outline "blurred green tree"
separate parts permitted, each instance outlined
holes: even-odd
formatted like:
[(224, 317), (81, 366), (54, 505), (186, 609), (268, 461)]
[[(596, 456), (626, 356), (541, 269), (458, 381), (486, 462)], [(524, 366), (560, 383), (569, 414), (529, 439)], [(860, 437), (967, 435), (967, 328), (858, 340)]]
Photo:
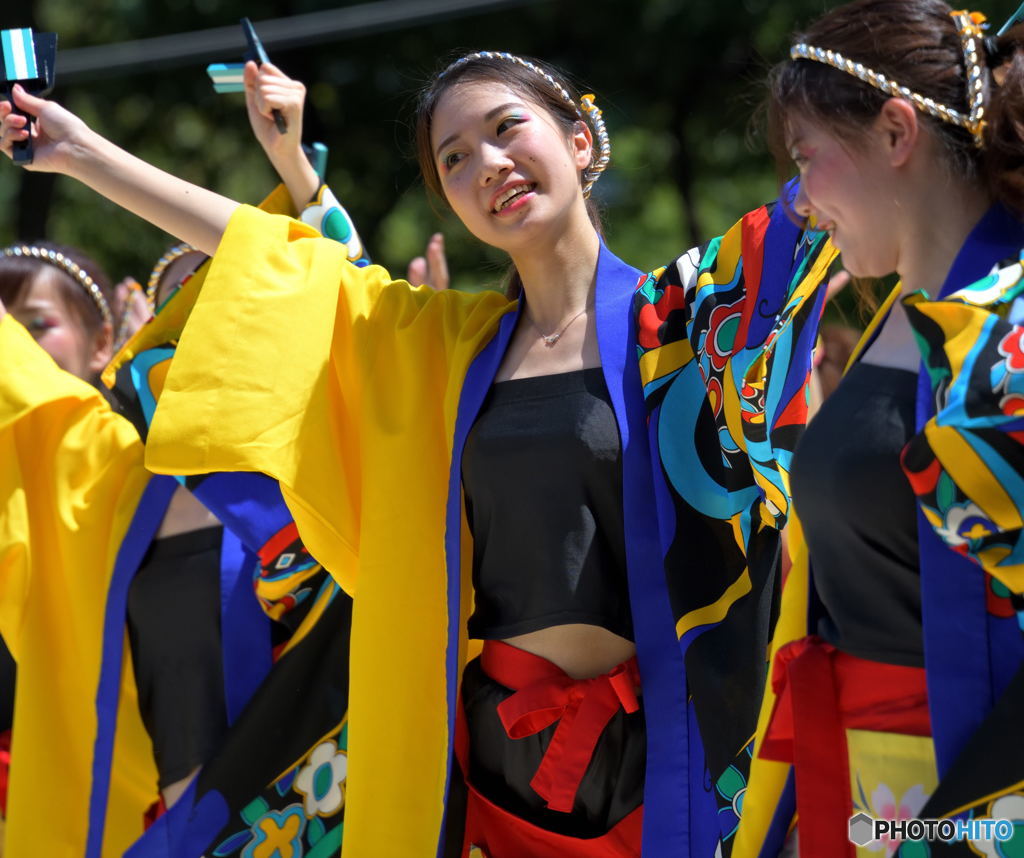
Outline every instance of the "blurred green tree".
[[(392, 3), (387, 14), (416, 14), (418, 24), (393, 23), (291, 45), (263, 36), (273, 61), (309, 86), (306, 137), (330, 145), (329, 182), (357, 220), (372, 255), (398, 275), (436, 229), (445, 231), (457, 286), (469, 289), (500, 280), (503, 256), (473, 241), (439, 201), (428, 201), (413, 162), (408, 110), (416, 91), (448, 57), (468, 49), (498, 49), (539, 56), (571, 72), (586, 90), (596, 92), (613, 141), (613, 165), (594, 191), (605, 208), (610, 246), (638, 267), (652, 268), (727, 227), (742, 213), (776, 194), (775, 169), (762, 145), (748, 135), (768, 67), (786, 54), (790, 32), (836, 3), (826, 0), (744, 0), (731, 4), (653, 0), (625, 3), (596, 0), (525, 0), (505, 8), (441, 15), (436, 0)], [(215, 96), (204, 72), (206, 62), (240, 60), (241, 49), (177, 63), (62, 76), (59, 59), (57, 98), (123, 147), (191, 180), (244, 201), (258, 201), (276, 181), (249, 131), (241, 96)], [(380, 13), (388, 4), (291, 0), (36, 0), (0, 11), (0, 24), (58, 31), (62, 49), (109, 45), (178, 33), (183, 46), (211, 28), (233, 26), (245, 14), (257, 23), (341, 7), (359, 15)], [(142, 279), (170, 239), (69, 180), (20, 172), (0, 164), (0, 242), (45, 237), (80, 246), (95, 255), (116, 278), (129, 273)], [(1010, 0), (1001, 0), (989, 11), (998, 21), (1012, 10)]]

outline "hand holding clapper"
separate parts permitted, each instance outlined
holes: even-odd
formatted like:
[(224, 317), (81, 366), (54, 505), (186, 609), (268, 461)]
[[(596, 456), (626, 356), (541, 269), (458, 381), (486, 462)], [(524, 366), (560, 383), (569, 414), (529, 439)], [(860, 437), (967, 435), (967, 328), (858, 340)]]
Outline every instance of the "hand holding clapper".
[[(239, 64), (212, 64), (207, 67), (207, 71), (213, 82), (215, 90), (219, 93), (240, 92), (245, 88), (242, 82), (242, 71), (245, 62), (253, 61), (260, 65), (269, 62), (267, 54), (249, 18), (245, 17), (240, 21), (248, 47), (243, 63)], [(278, 110), (273, 110), (274, 121), (279, 133), (284, 134), (288, 131), (285, 119)]]
[[(25, 116), (32, 122), (33, 118), (14, 106), (13, 91), (14, 84), (19, 84), (32, 95), (44, 98), (54, 86), (57, 33), (34, 33), (30, 27), (0, 31), (0, 51), (2, 58), (0, 65), (0, 81), (6, 86), (7, 96), (15, 112)], [(24, 165), (32, 163), (33, 156), (31, 133), (27, 140), (13, 144), (13, 159), (16, 164)]]

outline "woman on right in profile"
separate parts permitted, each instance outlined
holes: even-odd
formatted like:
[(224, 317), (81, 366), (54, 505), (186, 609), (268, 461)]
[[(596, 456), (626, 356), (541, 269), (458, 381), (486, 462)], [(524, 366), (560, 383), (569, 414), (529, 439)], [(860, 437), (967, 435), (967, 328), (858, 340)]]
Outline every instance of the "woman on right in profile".
[[(875, 315), (839, 387), (811, 423), (796, 449), (791, 471), (794, 510), (800, 520), (792, 546), (795, 566), (787, 581), (773, 649), (772, 674), (758, 729), (754, 762), (733, 857), (799, 855), (803, 858), (891, 854), (899, 840), (858, 848), (848, 840), (850, 817), (861, 811), (874, 818), (927, 819), (952, 815), (1017, 820), (1014, 850), (1024, 838), (1024, 748), (1018, 738), (1024, 703), (1024, 530), (1024, 314), (1021, 251), (1024, 241), (1024, 26), (986, 38), (981, 15), (953, 11), (940, 0), (858, 0), (830, 12), (794, 39), (791, 56), (770, 78), (769, 125), (780, 157), (795, 162), (802, 177), (794, 211), (829, 231), (852, 275), (875, 278), (895, 272), (901, 281)], [(969, 843), (905, 842), (900, 855), (1005, 855), (1009, 844), (980, 839)]]

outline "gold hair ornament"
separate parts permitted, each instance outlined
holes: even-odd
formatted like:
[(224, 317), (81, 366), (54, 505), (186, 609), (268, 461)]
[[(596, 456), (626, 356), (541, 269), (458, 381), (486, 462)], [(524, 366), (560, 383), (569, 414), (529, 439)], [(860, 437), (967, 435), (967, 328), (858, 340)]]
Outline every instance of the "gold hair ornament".
[(595, 97), (592, 93), (582, 96), (578, 105), (567, 90), (549, 73), (534, 63), (516, 55), (506, 52), (480, 51), (468, 54), (454, 61), (437, 76), (439, 80), (454, 70), (474, 60), (485, 59), (501, 59), (525, 67), (545, 79), (551, 86), (575, 112), (579, 119), (585, 121), (589, 119), (595, 134), (595, 153), (591, 163), (583, 172), (583, 197), (589, 197), (594, 184), (610, 163), (611, 155), (610, 140), (602, 117), (602, 113), (595, 103)]
[(99, 286), (83, 268), (59, 251), (31, 245), (21, 245), (4, 248), (1, 253), (7, 258), (31, 258), (52, 265), (67, 274), (81, 286), (94, 302), (104, 322), (114, 328), (113, 317), (107, 300)]
[(959, 10), (950, 13), (961, 37), (967, 85), (967, 101), (971, 112), (966, 114), (921, 95), (875, 71), (834, 51), (800, 43), (791, 47), (790, 56), (793, 60), (802, 59), (822, 63), (854, 76), (890, 96), (903, 98), (911, 102), (915, 108), (942, 121), (964, 128), (971, 133), (978, 148), (982, 148), (985, 123), (984, 118), (984, 99), (983, 70), (979, 58), (982, 36), (983, 15)]
[(610, 162), (611, 155), (610, 140), (603, 119), (601, 109), (596, 106), (594, 94), (586, 94), (581, 97), (581, 109), (588, 117), (597, 137), (596, 144), (597, 152), (591, 164), (584, 172), (583, 196), (588, 197), (594, 184)]
[(152, 311), (155, 307), (155, 299), (160, 280), (169, 265), (177, 259), (187, 254), (196, 251), (194, 247), (184, 241), (169, 248), (157, 262), (150, 274), (145, 291), (146, 298)]

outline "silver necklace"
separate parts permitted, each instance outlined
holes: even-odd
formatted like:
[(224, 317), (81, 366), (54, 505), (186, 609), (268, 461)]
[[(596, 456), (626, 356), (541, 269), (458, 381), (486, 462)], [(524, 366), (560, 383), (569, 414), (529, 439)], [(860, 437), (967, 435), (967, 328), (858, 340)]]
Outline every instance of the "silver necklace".
[(544, 342), (546, 347), (550, 348), (554, 346), (573, 322), (589, 309), (589, 303), (576, 314), (559, 330), (551, 334), (544, 334), (535, 321), (531, 317), (530, 321)]

